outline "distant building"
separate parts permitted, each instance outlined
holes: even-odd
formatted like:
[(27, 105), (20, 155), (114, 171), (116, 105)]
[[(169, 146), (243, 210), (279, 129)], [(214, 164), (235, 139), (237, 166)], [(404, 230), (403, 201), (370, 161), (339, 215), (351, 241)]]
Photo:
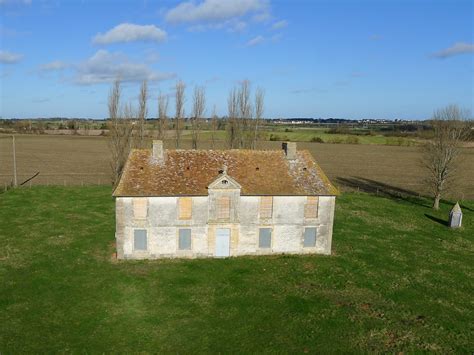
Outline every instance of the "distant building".
[(118, 258), (124, 259), (220, 257), (285, 253), (295, 254), (312, 253), (330, 254), (332, 238), (336, 190), (308, 151), (296, 151), (296, 143), (284, 143), (282, 151), (242, 150), (164, 150), (162, 141), (154, 141), (152, 149), (132, 150), (119, 183), (113, 194), (116, 202), (116, 242)]

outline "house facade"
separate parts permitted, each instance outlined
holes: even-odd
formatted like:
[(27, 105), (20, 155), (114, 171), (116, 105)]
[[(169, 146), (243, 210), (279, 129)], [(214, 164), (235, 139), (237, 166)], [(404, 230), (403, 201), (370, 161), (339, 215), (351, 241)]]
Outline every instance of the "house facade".
[(336, 191), (308, 151), (296, 151), (296, 143), (284, 143), (282, 151), (229, 150), (225, 151), (185, 150), (164, 150), (162, 141), (154, 141), (152, 150), (135, 150), (131, 152), (120, 181), (114, 193), (116, 204), (116, 235), (117, 255), (118, 259), (132, 259), (222, 257), (248, 255), (321, 253), (330, 255), (333, 228)]

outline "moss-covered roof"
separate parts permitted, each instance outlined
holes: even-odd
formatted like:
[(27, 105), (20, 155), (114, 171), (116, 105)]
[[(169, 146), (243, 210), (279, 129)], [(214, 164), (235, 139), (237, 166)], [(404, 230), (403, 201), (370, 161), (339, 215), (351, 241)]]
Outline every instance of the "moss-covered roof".
[(119, 183), (112, 195), (117, 196), (201, 196), (209, 194), (206, 187), (217, 178), (223, 167), (227, 166), (227, 174), (234, 179), (242, 186), (241, 195), (337, 195), (338, 191), (331, 183), (308, 151), (297, 151), (297, 159), (290, 161), (286, 159), (284, 151), (244, 150), (166, 150), (166, 156), (164, 162), (160, 162), (153, 158), (151, 149), (135, 149), (130, 154)]

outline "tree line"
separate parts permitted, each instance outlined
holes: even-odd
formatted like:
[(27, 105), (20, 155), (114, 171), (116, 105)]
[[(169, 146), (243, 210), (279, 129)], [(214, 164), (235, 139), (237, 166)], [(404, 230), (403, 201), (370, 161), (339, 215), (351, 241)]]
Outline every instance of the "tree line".
[[(108, 106), (109, 118), (108, 123), (109, 135), (109, 144), (112, 155), (111, 162), (114, 185), (118, 182), (131, 148), (145, 148), (147, 139), (146, 126), (148, 111), (149, 91), (147, 81), (143, 81), (140, 87), (137, 106), (135, 107), (130, 103), (121, 103), (122, 89), (120, 80), (115, 80), (109, 92), (108, 99)], [(257, 149), (259, 126), (263, 117), (264, 109), (265, 91), (258, 87), (252, 97), (251, 86), (249, 80), (244, 80), (229, 91), (227, 102), (228, 113), (225, 125), (227, 146), (231, 149)], [(157, 98), (158, 117), (155, 124), (153, 138), (163, 140), (167, 138), (173, 138), (176, 149), (180, 149), (182, 145), (182, 136), (185, 124), (186, 84), (179, 79), (175, 84), (174, 97), (175, 108), (174, 117), (170, 117), (168, 113), (169, 103), (169, 95), (159, 92)], [(206, 91), (204, 86), (195, 86), (191, 97), (192, 103), (191, 113), (189, 117), (192, 149), (197, 149), (207, 109)], [(217, 140), (216, 133), (219, 127), (215, 104), (210, 119), (211, 135), (210, 139), (211, 149), (215, 148)], [(172, 136), (168, 137), (170, 123), (172, 123)]]

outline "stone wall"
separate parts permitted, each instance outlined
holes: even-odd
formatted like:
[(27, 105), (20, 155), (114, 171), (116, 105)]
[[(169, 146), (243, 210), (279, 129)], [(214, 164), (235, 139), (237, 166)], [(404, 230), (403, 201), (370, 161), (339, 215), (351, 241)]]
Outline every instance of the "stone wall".
[[(335, 202), (335, 196), (319, 196), (318, 218), (312, 219), (304, 219), (305, 196), (274, 196), (273, 201), (273, 216), (264, 220), (259, 218), (260, 196), (239, 196), (233, 220), (225, 221), (208, 220), (213, 209), (213, 197), (201, 196), (192, 198), (192, 218), (188, 220), (178, 220), (178, 197), (147, 197), (147, 218), (135, 218), (133, 198), (120, 197), (116, 198), (116, 237), (118, 258), (141, 259), (145, 258), (182, 257), (189, 258), (214, 256), (216, 228), (227, 228), (231, 229), (231, 243), (230, 256), (285, 253), (299, 254), (308, 253), (331, 254), (331, 247)], [(148, 243), (146, 252), (134, 250), (134, 229), (146, 229)], [(191, 228), (191, 250), (178, 250), (179, 228)], [(272, 237), (271, 248), (259, 249), (259, 230), (262, 227), (272, 228)], [(303, 235), (305, 227), (317, 227), (316, 247), (303, 247)]]

